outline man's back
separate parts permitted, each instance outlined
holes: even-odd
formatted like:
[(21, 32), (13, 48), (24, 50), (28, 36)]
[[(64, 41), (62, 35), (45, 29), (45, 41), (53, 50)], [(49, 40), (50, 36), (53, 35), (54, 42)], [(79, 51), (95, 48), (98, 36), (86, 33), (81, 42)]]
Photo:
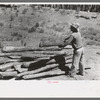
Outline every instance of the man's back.
[(72, 46), (74, 49), (78, 49), (78, 48), (82, 47), (83, 43), (82, 45), (82, 38), (80, 32), (77, 32), (72, 34), (73, 38), (72, 43), (71, 41)]

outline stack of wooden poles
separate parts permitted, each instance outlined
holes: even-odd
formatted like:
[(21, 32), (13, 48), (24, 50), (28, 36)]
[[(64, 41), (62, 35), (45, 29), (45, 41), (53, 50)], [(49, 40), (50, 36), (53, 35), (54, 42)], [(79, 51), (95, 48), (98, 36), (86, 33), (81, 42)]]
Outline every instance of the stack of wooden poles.
[[(58, 75), (65, 74), (65, 71), (62, 71), (58, 68), (59, 64), (64, 63), (63, 60), (59, 59), (62, 57), (65, 57), (65, 66), (67, 63), (67, 65), (71, 63), (72, 58), (72, 53), (67, 53), (71, 51), (71, 47), (70, 49), (66, 48), (65, 49), (66, 52), (60, 52), (63, 50), (57, 47), (44, 47), (40, 48), (24, 47), (25, 46), (18, 47), (10, 46), (6, 46), (2, 48), (1, 47), (0, 60), (0, 77), (1, 81), (3, 79), (25, 79), (23, 80), (35, 79), (42, 78), (48, 76)], [(57, 61), (58, 58), (58, 63)], [(69, 61), (70, 63), (68, 63)]]

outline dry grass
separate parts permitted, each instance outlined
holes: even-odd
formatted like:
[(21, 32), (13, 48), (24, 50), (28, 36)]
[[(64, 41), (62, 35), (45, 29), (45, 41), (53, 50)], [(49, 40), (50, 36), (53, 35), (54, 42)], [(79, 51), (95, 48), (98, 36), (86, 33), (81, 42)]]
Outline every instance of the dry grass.
[[(100, 22), (99, 24), (100, 18), (99, 14), (97, 18), (98, 19), (88, 19), (90, 20), (79, 18), (78, 19), (74, 16), (76, 16), (76, 12), (72, 10), (66, 10), (55, 8), (57, 9), (49, 8), (50, 7), (46, 8), (47, 7), (42, 8), (28, 7), (23, 6), (17, 9), (19, 9), (19, 16), (12, 16), (12, 14), (8, 13), (9, 9), (6, 11), (6, 15), (0, 17), (1, 21), (2, 19), (6, 22), (4, 23), (0, 22), (0, 25), (2, 28), (1, 34), (4, 34), (3, 36), (1, 35), (2, 41), (11, 41), (24, 40), (26, 38), (26, 34), (31, 34), (35, 36), (32, 37), (38, 37), (36, 35), (40, 35), (38, 40), (42, 39), (41, 33), (45, 38), (48, 38), (52, 43), (51, 39), (52, 40), (51, 38), (56, 39), (61, 39), (62, 42), (62, 38), (62, 37), (67, 36), (70, 34), (69, 27), (69, 23), (75, 21), (79, 22), (81, 26), (81, 31), (82, 35), (84, 38), (86, 42), (84, 43), (87, 45), (100, 45), (100, 32), (99, 28)], [(88, 16), (93, 16), (93, 14), (92, 13), (88, 14), (85, 12), (81, 12), (81, 15)], [(9, 17), (6, 20), (6, 16), (11, 16)], [(30, 43), (31, 41), (33, 39), (30, 39)], [(17, 25), (14, 24), (17, 23)], [(36, 39), (38, 38), (33, 38)], [(40, 13), (41, 11), (41, 15)], [(96, 15), (95, 13), (94, 15)], [(59, 38), (60, 36), (61, 38)], [(4, 27), (5, 26), (7, 27)], [(35, 34), (36, 33), (38, 34)], [(13, 39), (14, 38), (16, 39)]]

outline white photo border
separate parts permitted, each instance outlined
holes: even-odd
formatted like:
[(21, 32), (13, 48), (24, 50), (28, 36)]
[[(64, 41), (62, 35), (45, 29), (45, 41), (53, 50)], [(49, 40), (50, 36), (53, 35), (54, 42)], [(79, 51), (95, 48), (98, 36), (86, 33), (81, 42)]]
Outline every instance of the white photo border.
[[(26, 81), (11, 81), (13, 80), (1, 81), (0, 79), (0, 98), (85, 98), (83, 97), (88, 98), (99, 98), (100, 96), (100, 81), (96, 80), (90, 81), (83, 80), (79, 81), (68, 81), (70, 80), (64, 81), (58, 81), (58, 83), (53, 83), (49, 84), (47, 80), (45, 81), (41, 80), (41, 81), (30, 80)], [(32, 2), (28, 2), (30, 3), (26, 2), (22, 3), (23, 2), (18, 3), (20, 2), (8, 3), (10, 2), (3, 2), (5, 3), (0, 3), (1, 4), (45, 4), (43, 3), (48, 4), (88, 4), (86, 5), (91, 4), (100, 4), (100, 3), (94, 2), (96, 3), (92, 2), (94, 3), (88, 2), (89, 3), (85, 2), (77, 2), (79, 3), (73, 2), (49, 2), (51, 3), (43, 2), (39, 3), (35, 2), (34, 3)]]

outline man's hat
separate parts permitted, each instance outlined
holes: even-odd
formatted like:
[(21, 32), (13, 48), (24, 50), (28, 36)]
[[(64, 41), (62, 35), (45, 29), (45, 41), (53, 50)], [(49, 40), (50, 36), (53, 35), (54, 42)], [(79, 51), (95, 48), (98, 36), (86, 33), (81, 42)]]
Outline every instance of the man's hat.
[(80, 23), (72, 23), (69, 25), (77, 29), (78, 29), (80, 25), (78, 24)]

